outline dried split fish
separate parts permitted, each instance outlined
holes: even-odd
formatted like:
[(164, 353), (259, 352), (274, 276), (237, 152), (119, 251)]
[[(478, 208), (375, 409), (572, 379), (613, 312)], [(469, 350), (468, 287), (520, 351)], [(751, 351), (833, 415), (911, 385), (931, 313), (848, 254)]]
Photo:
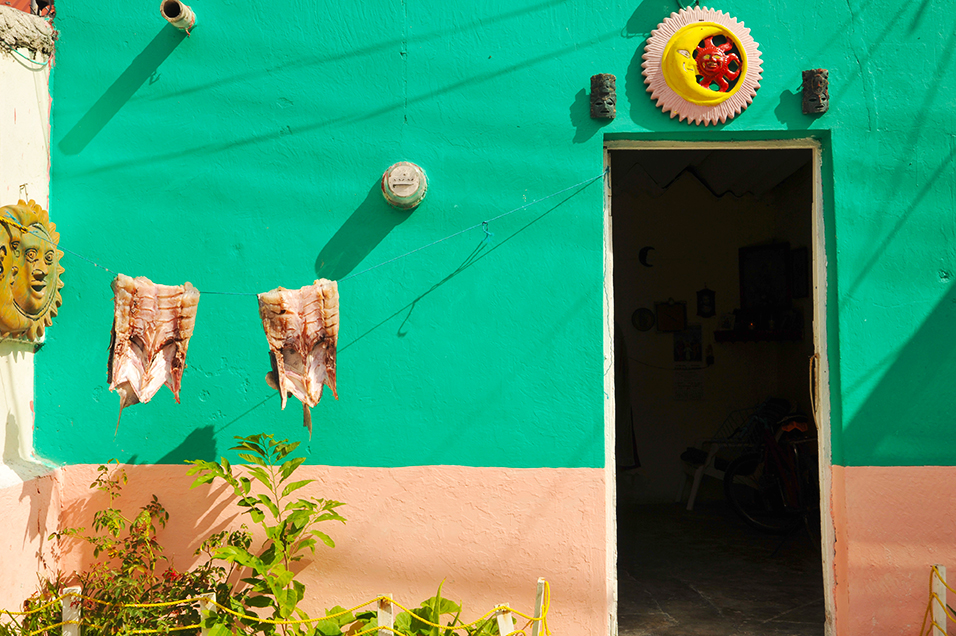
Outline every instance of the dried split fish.
[(188, 282), (181, 286), (156, 285), (144, 277), (133, 278), (120, 274), (111, 282), (114, 293), (114, 320), (111, 339), (108, 373), (109, 388), (121, 396), (120, 415), (125, 407), (139, 403), (148, 403), (164, 383), (169, 387), (178, 403), (181, 382), (189, 340), (193, 332), (200, 293)]
[(304, 423), (311, 437), (312, 430), (310, 409), (319, 402), (324, 386), (329, 386), (337, 400), (335, 384), (335, 365), (339, 318), (339, 300), (336, 282), (320, 278), (312, 285), (294, 291), (280, 288), (258, 295), (260, 316), (269, 345), (272, 370), (266, 377), (267, 382), (280, 393), (284, 410), (288, 395), (293, 395), (303, 403)]

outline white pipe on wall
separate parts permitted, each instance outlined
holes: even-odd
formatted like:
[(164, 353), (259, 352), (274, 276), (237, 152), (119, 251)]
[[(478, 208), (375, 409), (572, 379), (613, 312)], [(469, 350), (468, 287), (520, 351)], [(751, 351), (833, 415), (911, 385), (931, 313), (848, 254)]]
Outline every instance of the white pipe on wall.
[(188, 35), (190, 29), (194, 27), (196, 20), (196, 16), (190, 7), (179, 0), (161, 0), (161, 14), (171, 25), (181, 30), (185, 30)]

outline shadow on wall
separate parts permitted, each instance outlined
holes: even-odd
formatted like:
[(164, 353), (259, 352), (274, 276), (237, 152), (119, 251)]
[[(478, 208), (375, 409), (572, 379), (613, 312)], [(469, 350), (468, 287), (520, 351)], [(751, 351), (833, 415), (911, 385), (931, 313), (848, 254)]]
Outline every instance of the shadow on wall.
[[(869, 376), (883, 371), (883, 376), (866, 397), (859, 400), (862, 404), (844, 429), (842, 446), (846, 465), (871, 465), (880, 466), (903, 465), (954, 465), (956, 456), (956, 434), (953, 430), (953, 422), (956, 418), (956, 407), (951, 398), (956, 375), (956, 340), (952, 336), (952, 326), (956, 321), (956, 289), (953, 272), (943, 271), (938, 273), (940, 282), (949, 284), (947, 291), (916, 332), (893, 359), (877, 363)], [(844, 402), (858, 402), (852, 395), (853, 387), (845, 387)]]
[(61, 151), (68, 155), (75, 155), (81, 152), (117, 113), (148, 79), (152, 84), (160, 78), (155, 73), (158, 68), (186, 36), (185, 33), (169, 25), (165, 25), (162, 29), (89, 110), (63, 138), (58, 145)]
[[(415, 34), (415, 42), (419, 45), (432, 41), (440, 40), (456, 34), (478, 31), (487, 32), (492, 25), (514, 20), (521, 20), (524, 16), (541, 11), (552, 11), (557, 5), (566, 4), (571, 0), (544, 0), (533, 5), (518, 7), (502, 13), (492, 14), (483, 11), (477, 19), (470, 21), (456, 20), (454, 26)], [(344, 51), (328, 53), (321, 49), (317, 55), (301, 55), (296, 61), (296, 68), (301, 69), (306, 67), (337, 63), (347, 60), (368, 57), (381, 51), (387, 51), (403, 46), (405, 36), (386, 39), (361, 47), (351, 47)], [(163, 98), (177, 98), (219, 87), (257, 82), (289, 68), (286, 62), (282, 62), (257, 69), (246, 69), (241, 73), (223, 77), (217, 80), (167, 93)]]
[[(214, 533), (227, 529), (235, 518), (235, 514), (229, 514), (235, 498), (226, 495), (231, 491), (225, 483), (194, 490), (190, 489), (193, 478), (186, 475), (187, 466), (181, 466), (181, 476), (171, 476), (168, 468), (143, 465), (139, 466), (121, 466), (127, 473), (128, 483), (124, 484), (119, 497), (113, 504), (130, 520), (155, 496), (171, 514), (165, 528), (158, 528), (158, 540), (164, 549), (164, 555), (173, 567), (184, 567), (194, 559), (194, 554), (202, 542)], [(111, 504), (106, 491), (89, 488), (63, 504), (60, 528), (85, 527), (90, 534), (100, 534), (90, 526), (94, 513), (105, 509)], [(59, 551), (63, 558), (64, 574), (87, 569), (94, 560), (91, 546), (77, 537), (64, 536), (60, 540)], [(68, 469), (72, 471), (80, 470), (79, 479), (85, 474), (90, 483), (99, 476), (95, 468), (75, 466)], [(88, 485), (78, 480), (77, 487)], [(110, 469), (115, 472), (118, 467), (111, 464)]]
[[(388, 103), (378, 104), (371, 110), (351, 112), (335, 117), (294, 125), (281, 125), (269, 133), (243, 137), (236, 135), (226, 139), (191, 147), (179, 147), (172, 151), (166, 151), (140, 157), (140, 163), (157, 163), (163, 161), (176, 160), (185, 155), (211, 155), (228, 149), (234, 151), (240, 148), (256, 145), (289, 134), (302, 134), (333, 127), (353, 125), (426, 102), (439, 96), (455, 92), (464, 87), (472, 87), (545, 63), (551, 63), (560, 58), (577, 53), (583, 47), (588, 47), (614, 39), (619, 34), (616, 29), (552, 51), (545, 51), (538, 55), (521, 60), (502, 68), (469, 76), (437, 88)], [(95, 163), (88, 167), (72, 169), (71, 174), (76, 177), (107, 173), (113, 170), (123, 168), (129, 164), (128, 156), (111, 163)], [(66, 154), (77, 154), (67, 149), (78, 146), (74, 134), (80, 141), (88, 137), (82, 147), (96, 134), (80, 134), (78, 125), (67, 135), (72, 137), (61, 142), (60, 147)], [(113, 116), (118, 108), (108, 115)], [(107, 117), (100, 126), (105, 125)]]
[(25, 463), (20, 455), (20, 433), (18, 421), (13, 412), (8, 413), (4, 434), (5, 438), (4, 440), (2, 461), (5, 466), (10, 469), (23, 481), (29, 480), (37, 476), (36, 465), (31, 466)]
[(322, 249), (316, 259), (314, 266), (316, 277), (332, 280), (340, 280), (353, 271), (355, 267), (363, 261), (394, 228), (408, 219), (412, 211), (393, 208), (383, 198), (380, 181), (376, 181), (371, 187), (365, 199)]
[(2, 463), (5, 468), (13, 471), (22, 482), (22, 488), (18, 499), (21, 503), (29, 498), (30, 509), (21, 548), (26, 549), (31, 542), (39, 542), (39, 547), (36, 555), (42, 567), (49, 566), (44, 561), (44, 548), (47, 536), (56, 529), (48, 526), (51, 512), (53, 516), (52, 524), (55, 524), (56, 511), (52, 511), (54, 480), (50, 469), (38, 463), (25, 460), (20, 456), (20, 432), (17, 419), (13, 413), (9, 413), (5, 425)]
[(21, 549), (25, 550), (30, 544), (35, 542), (37, 546), (37, 570), (44, 569), (50, 570), (56, 567), (52, 551), (54, 544), (47, 540), (48, 536), (58, 529), (59, 510), (51, 509), (56, 504), (54, 500), (54, 490), (56, 486), (56, 479), (52, 473), (47, 475), (24, 481), (22, 487), (19, 498), (19, 502), (29, 499), (30, 508)]
[(197, 459), (205, 459), (214, 460), (217, 456), (217, 449), (212, 426), (205, 426), (191, 432), (183, 441), (183, 442), (157, 461), (158, 464), (181, 464), (188, 460)]
[(590, 95), (588, 90), (582, 89), (575, 96), (575, 98), (570, 108), (570, 117), (572, 125), (576, 128), (576, 132), (573, 138), (573, 142), (578, 144), (583, 143), (590, 139), (597, 132), (613, 120), (607, 119), (592, 119), (590, 115)]
[(484, 239), (468, 254), (459, 266), (408, 303), (374, 325), (348, 343), (338, 348), (340, 354), (391, 320), (403, 313), (408, 312), (398, 327), (396, 336), (400, 338), (408, 334), (406, 327), (413, 312), (418, 303), (426, 297), (481, 260), (554, 211), (598, 181), (592, 181), (572, 193), (501, 240), (496, 240), (492, 246)]
[[(215, 438), (215, 429), (209, 425), (194, 430), (177, 446), (165, 455), (150, 464), (184, 464), (187, 460), (202, 459), (212, 461), (217, 460), (217, 448)], [(145, 463), (139, 460), (139, 454), (133, 454), (124, 463), (132, 465)]]
[[(671, 0), (643, 0), (628, 20), (621, 32), (621, 37), (630, 39), (639, 37), (645, 39), (651, 35), (651, 31), (666, 17), (677, 9)], [(642, 41), (639, 46), (640, 51), (643, 52), (644, 44)]]
[(785, 90), (781, 93), (778, 104), (774, 110), (775, 115), (778, 121), (790, 130), (795, 129), (804, 129), (820, 116), (808, 116), (803, 114), (803, 101), (802, 86), (793, 91)]

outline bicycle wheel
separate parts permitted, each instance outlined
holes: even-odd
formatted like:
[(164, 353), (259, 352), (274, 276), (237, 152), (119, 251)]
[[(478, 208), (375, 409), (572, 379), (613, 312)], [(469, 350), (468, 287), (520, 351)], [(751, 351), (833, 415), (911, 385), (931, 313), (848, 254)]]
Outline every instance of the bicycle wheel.
[(730, 463), (725, 471), (724, 480), (724, 489), (725, 495), (732, 508), (747, 524), (756, 529), (769, 534), (787, 534), (797, 528), (803, 521), (803, 512), (793, 510), (785, 505), (783, 485), (780, 476), (773, 471), (765, 470), (766, 466), (762, 456), (756, 453), (742, 455)]

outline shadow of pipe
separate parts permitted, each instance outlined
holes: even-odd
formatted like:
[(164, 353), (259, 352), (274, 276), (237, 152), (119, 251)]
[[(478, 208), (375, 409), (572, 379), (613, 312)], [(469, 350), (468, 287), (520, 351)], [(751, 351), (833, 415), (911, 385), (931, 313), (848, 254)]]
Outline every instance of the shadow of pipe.
[(180, 31), (166, 24), (163, 28), (87, 112), (62, 139), (57, 146), (66, 155), (75, 155), (81, 152), (118, 112), (144, 83), (154, 74), (157, 69), (186, 36)]
[[(425, 103), (438, 96), (453, 93), (465, 87), (472, 87), (545, 63), (551, 63), (559, 58), (578, 53), (581, 48), (593, 46), (610, 40), (618, 36), (618, 30), (596, 35), (584, 41), (524, 59), (497, 70), (481, 73), (455, 81), (444, 86), (389, 103), (378, 105), (372, 110), (345, 114), (327, 119), (287, 126), (267, 134), (231, 138), (226, 141), (218, 141), (187, 148), (178, 148), (173, 151), (163, 152), (135, 159), (128, 157), (112, 163), (93, 164), (89, 167), (70, 171), (72, 177), (83, 177), (107, 173), (113, 170), (134, 165), (149, 165), (171, 160), (177, 160), (186, 155), (211, 155), (227, 150), (233, 151), (237, 149), (260, 144), (288, 134), (302, 134), (339, 126), (349, 126), (376, 118), (421, 103)], [(665, 115), (661, 115), (665, 121), (669, 118)], [(720, 128), (721, 123), (711, 128)]]

